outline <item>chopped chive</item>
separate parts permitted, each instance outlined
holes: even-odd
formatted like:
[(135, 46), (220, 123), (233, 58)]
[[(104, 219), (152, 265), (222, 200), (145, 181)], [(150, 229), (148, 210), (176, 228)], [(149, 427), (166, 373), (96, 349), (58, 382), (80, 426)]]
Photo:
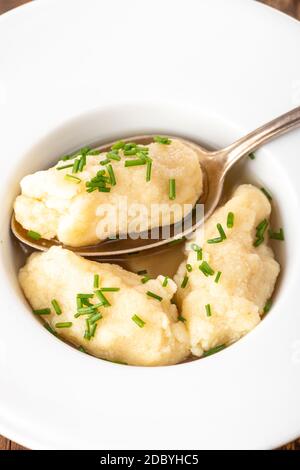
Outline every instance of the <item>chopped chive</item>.
[(73, 159), (78, 156), (81, 155), (86, 154), (92, 150), (88, 147), (84, 147), (78, 151), (71, 153), (73, 154), (66, 155), (60, 158), (60, 160), (64, 161), (68, 160)]
[(86, 320), (86, 329), (84, 334), (84, 338), (88, 340), (92, 339), (91, 338), (90, 333), (90, 322), (89, 324), (88, 320)]
[(121, 155), (120, 157), (116, 151), (111, 151), (107, 153), (107, 158), (110, 160), (120, 161), (121, 159)]
[(90, 337), (94, 337), (95, 336), (95, 332), (97, 327), (97, 323), (93, 323), (91, 326), (90, 331)]
[(146, 294), (147, 295), (150, 297), (151, 297), (159, 301), (162, 301), (162, 297), (150, 291), (147, 291)]
[(47, 315), (51, 314), (51, 309), (49, 308), (45, 308), (43, 309), (39, 309), (33, 310), (33, 313), (36, 315)]
[(56, 167), (57, 170), (61, 170), (73, 167), (73, 163), (71, 164), (69, 164), (58, 167)]
[(102, 293), (103, 292), (116, 292), (120, 290), (120, 288), (116, 287), (104, 287), (100, 289)]
[(209, 350), (204, 352), (202, 357), (206, 357), (216, 353), (224, 349), (226, 346), (227, 345), (223, 344), (221, 345), (220, 345), (210, 349)]
[(179, 321), (184, 322), (182, 323), (186, 322), (186, 319), (181, 315), (179, 315), (177, 319)]
[(171, 144), (172, 141), (167, 137), (156, 135), (158, 136), (154, 136), (153, 141), (154, 139), (154, 142), (162, 144), (167, 145)]
[(77, 306), (77, 310), (81, 308), (82, 308), (82, 299), (78, 297), (77, 296), (76, 302)]
[(43, 326), (52, 334), (55, 336), (58, 336), (57, 332), (47, 323), (46, 322)]
[(265, 314), (269, 312), (272, 306), (272, 300), (270, 299), (268, 299), (263, 309), (263, 314)]
[(110, 182), (111, 186), (117, 185), (116, 184), (116, 180), (113, 168), (111, 164), (110, 164), (107, 166), (107, 170), (110, 178)]
[(99, 162), (100, 165), (106, 165), (110, 163), (110, 160), (107, 158)]
[(120, 141), (118, 141), (112, 145), (111, 149), (114, 150), (118, 150), (124, 148), (125, 144), (121, 139)]
[(211, 306), (212, 305), (209, 304), (205, 305), (206, 314), (209, 318), (212, 314), (211, 311)]
[(199, 267), (199, 268), (203, 273), (206, 276), (213, 275), (214, 273), (214, 271), (209, 265), (206, 261), (203, 261)]
[(141, 282), (144, 284), (148, 282), (151, 278), (147, 275), (145, 276), (141, 279)]
[(95, 289), (99, 288), (99, 274), (94, 274), (94, 281), (93, 286)]
[(136, 273), (139, 275), (143, 275), (147, 274), (147, 270), (141, 270)]
[(77, 294), (77, 298), (84, 299), (89, 299), (94, 297), (94, 294), (93, 293), (89, 294), (79, 293)]
[(69, 180), (77, 183), (78, 185), (81, 181), (81, 179), (77, 177), (70, 174), (67, 174), (63, 177), (67, 180)]
[(72, 170), (72, 173), (77, 173), (79, 169), (80, 160), (78, 159), (77, 158), (74, 162)]
[(186, 270), (189, 272), (191, 272), (193, 268), (192, 269), (192, 265), (188, 263), (187, 265), (186, 263)]
[(135, 314), (136, 315), (133, 315), (131, 319), (141, 328), (143, 328), (145, 326), (146, 322), (139, 317), (139, 316)]
[(73, 323), (71, 322), (59, 322), (61, 323), (56, 323), (55, 326), (57, 328), (68, 328), (72, 327)]
[(124, 149), (125, 150), (129, 150), (133, 149), (137, 147), (137, 144), (133, 142), (127, 142), (126, 144), (125, 142)]
[(137, 149), (136, 148), (133, 148), (129, 149), (124, 149), (124, 156), (132, 156), (136, 155), (137, 151)]
[(125, 167), (137, 166), (144, 165), (146, 164), (145, 160), (140, 159), (136, 159), (134, 160), (126, 160), (125, 163)]
[(33, 239), (35, 240), (39, 240), (41, 237), (41, 235), (37, 232), (30, 230), (28, 232), (27, 230), (27, 235), (28, 237)]
[(285, 240), (284, 233), (283, 229), (281, 227), (279, 231), (280, 232), (276, 232), (272, 231), (272, 229), (269, 230), (269, 235), (270, 239), (278, 240), (283, 241)]
[(101, 192), (110, 192), (110, 188), (106, 187), (98, 187), (98, 191)]
[(111, 305), (107, 299), (101, 291), (102, 290), (98, 290), (96, 291), (95, 292), (95, 293), (99, 299), (100, 300), (100, 304), (104, 306), (105, 307), (107, 307)]
[(221, 224), (219, 222), (217, 225), (217, 228), (219, 232), (220, 236), (223, 240), (227, 238), (224, 230)]
[(169, 198), (170, 200), (174, 200), (176, 197), (176, 183), (175, 179), (171, 178), (170, 180), (169, 178)]
[(203, 255), (202, 248), (200, 248), (200, 246), (194, 243), (191, 246), (192, 250), (196, 252), (197, 254), (197, 260), (200, 261), (202, 260)]
[(152, 161), (148, 160), (150, 161), (147, 161), (146, 179), (146, 182), (149, 182), (151, 179), (152, 165)]
[(82, 307), (77, 310), (77, 314), (75, 314), (76, 319), (79, 316), (83, 315), (87, 315), (95, 313), (96, 307), (95, 305), (90, 305), (92, 306)]
[(181, 288), (185, 288), (187, 286), (189, 278), (187, 275), (185, 275), (181, 284)]
[(86, 155), (82, 155), (82, 157), (80, 159), (78, 168), (78, 172), (82, 172), (86, 164)]
[(102, 318), (102, 317), (101, 313), (98, 312), (92, 315), (92, 316), (88, 318), (88, 320), (90, 324), (91, 325), (98, 321), (98, 320)]
[(254, 160), (255, 159), (255, 155), (252, 151), (248, 156), (251, 160)]
[(101, 150), (99, 149), (93, 149), (95, 150), (91, 150), (86, 153), (86, 155), (93, 156), (99, 155), (101, 152)]
[(51, 302), (52, 305), (57, 315), (60, 315), (62, 312), (61, 308), (57, 300), (55, 299), (54, 298)]
[(85, 353), (86, 353), (86, 351), (84, 347), (80, 345), (78, 348), (79, 351)]
[(256, 239), (253, 244), (254, 247), (257, 247), (263, 243), (264, 239), (264, 235), (268, 225), (268, 223), (267, 219), (264, 219), (256, 228)]
[(262, 187), (261, 189), (260, 187), (261, 190), (268, 199), (270, 201), (272, 200), (272, 196), (270, 194), (266, 189)]
[(218, 271), (217, 276), (216, 274), (215, 281), (213, 282), (218, 283), (219, 282), (222, 272), (220, 271)]
[(210, 244), (214, 244), (223, 242), (224, 239), (222, 237), (218, 237), (216, 238), (215, 238), (207, 240), (207, 243)]
[(177, 238), (173, 240), (171, 240), (168, 244), (168, 246), (176, 245), (177, 244), (181, 243), (181, 242), (186, 240), (186, 239), (185, 235), (184, 237)]
[(234, 224), (234, 214), (233, 212), (229, 212), (227, 218), (227, 226), (228, 228), (232, 228)]
[(168, 278), (169, 280), (168, 276), (165, 276), (165, 277), (163, 281), (162, 286), (165, 287), (168, 285)]

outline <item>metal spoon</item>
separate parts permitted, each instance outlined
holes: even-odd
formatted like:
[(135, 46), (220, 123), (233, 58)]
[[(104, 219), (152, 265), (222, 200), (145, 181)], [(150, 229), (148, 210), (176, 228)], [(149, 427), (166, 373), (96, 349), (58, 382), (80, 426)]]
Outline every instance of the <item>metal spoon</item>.
[[(262, 145), (275, 137), (295, 128), (300, 125), (300, 107), (298, 107), (260, 127), (231, 145), (223, 149), (215, 151), (210, 151), (193, 142), (183, 139), (179, 140), (190, 146), (198, 153), (200, 163), (204, 176), (204, 190), (198, 203), (204, 204), (205, 211), (204, 216), (201, 220), (195, 220), (187, 230), (172, 235), (167, 239), (133, 239), (129, 237), (125, 240), (108, 240), (93, 246), (76, 248), (67, 246), (65, 247), (83, 256), (90, 257), (100, 257), (127, 255), (159, 247), (167, 244), (177, 239), (181, 239), (189, 235), (201, 225), (213, 212), (218, 205), (222, 195), (225, 177), (231, 168), (244, 156), (248, 155)], [(11, 227), (12, 231), (19, 241), (35, 249), (44, 251), (54, 245), (62, 245), (56, 240), (46, 240), (42, 239), (35, 241), (29, 238), (26, 231), (16, 220), (13, 213), (11, 221)], [(153, 135), (131, 137), (123, 140), (146, 144), (153, 140)], [(97, 147), (103, 152), (109, 149), (112, 143)]]

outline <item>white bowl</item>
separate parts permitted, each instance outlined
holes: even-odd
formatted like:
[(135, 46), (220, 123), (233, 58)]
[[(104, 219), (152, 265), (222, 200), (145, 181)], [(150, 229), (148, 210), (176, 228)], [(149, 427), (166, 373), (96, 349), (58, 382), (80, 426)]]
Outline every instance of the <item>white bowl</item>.
[(285, 111), (300, 104), (300, 66), (297, 60), (300, 32), (298, 23), (253, 1), (177, 0), (113, 0), (109, 2), (92, 0), (45, 0), (30, 4), (0, 18), (0, 111), (2, 164), (0, 178), (1, 203), (0, 290), (2, 305), (0, 320), (0, 433), (31, 448), (129, 449), (274, 448), (300, 435), (300, 316), (298, 312), (298, 296), (300, 272), (297, 221), (299, 210), (299, 161), (300, 134), (297, 130), (260, 150), (255, 161), (246, 160), (236, 171), (231, 180), (262, 182), (274, 195), (278, 223), (284, 226), (287, 239), (277, 254), (282, 264), (282, 272), (273, 309), (257, 328), (237, 343), (218, 354), (205, 359), (170, 367), (142, 368), (113, 364), (83, 354), (49, 334), (31, 314), (18, 285), (16, 275), (19, 262), (9, 231), (9, 221), (13, 199), (18, 192), (18, 181), (24, 175), (40, 168), (45, 168), (61, 154), (85, 144), (135, 133), (156, 132), (178, 134), (220, 147)]

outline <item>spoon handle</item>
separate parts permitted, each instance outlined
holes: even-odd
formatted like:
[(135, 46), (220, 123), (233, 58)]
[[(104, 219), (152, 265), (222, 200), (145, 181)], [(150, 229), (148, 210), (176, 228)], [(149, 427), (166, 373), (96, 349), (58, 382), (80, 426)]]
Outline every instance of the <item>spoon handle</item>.
[(300, 106), (286, 113), (253, 131), (244, 137), (235, 142), (231, 145), (223, 150), (223, 157), (225, 158), (226, 164), (225, 162), (226, 171), (230, 169), (240, 158), (254, 151), (259, 147), (270, 140), (287, 132), (288, 131), (300, 126)]

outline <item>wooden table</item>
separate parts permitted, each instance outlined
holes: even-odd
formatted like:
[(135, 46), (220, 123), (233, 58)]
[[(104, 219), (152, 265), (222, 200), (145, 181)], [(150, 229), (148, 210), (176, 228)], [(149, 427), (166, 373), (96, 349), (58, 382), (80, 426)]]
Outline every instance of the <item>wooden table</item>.
[[(283, 11), (288, 14), (300, 20), (300, 0), (260, 0), (261, 2)], [(11, 9), (21, 5), (27, 3), (32, 0), (0, 0), (0, 14), (1, 14)], [(23, 447), (9, 440), (2, 436), (0, 436), (0, 450), (24, 450)], [(288, 450), (300, 450), (300, 437), (299, 439), (283, 447), (283, 449)]]

